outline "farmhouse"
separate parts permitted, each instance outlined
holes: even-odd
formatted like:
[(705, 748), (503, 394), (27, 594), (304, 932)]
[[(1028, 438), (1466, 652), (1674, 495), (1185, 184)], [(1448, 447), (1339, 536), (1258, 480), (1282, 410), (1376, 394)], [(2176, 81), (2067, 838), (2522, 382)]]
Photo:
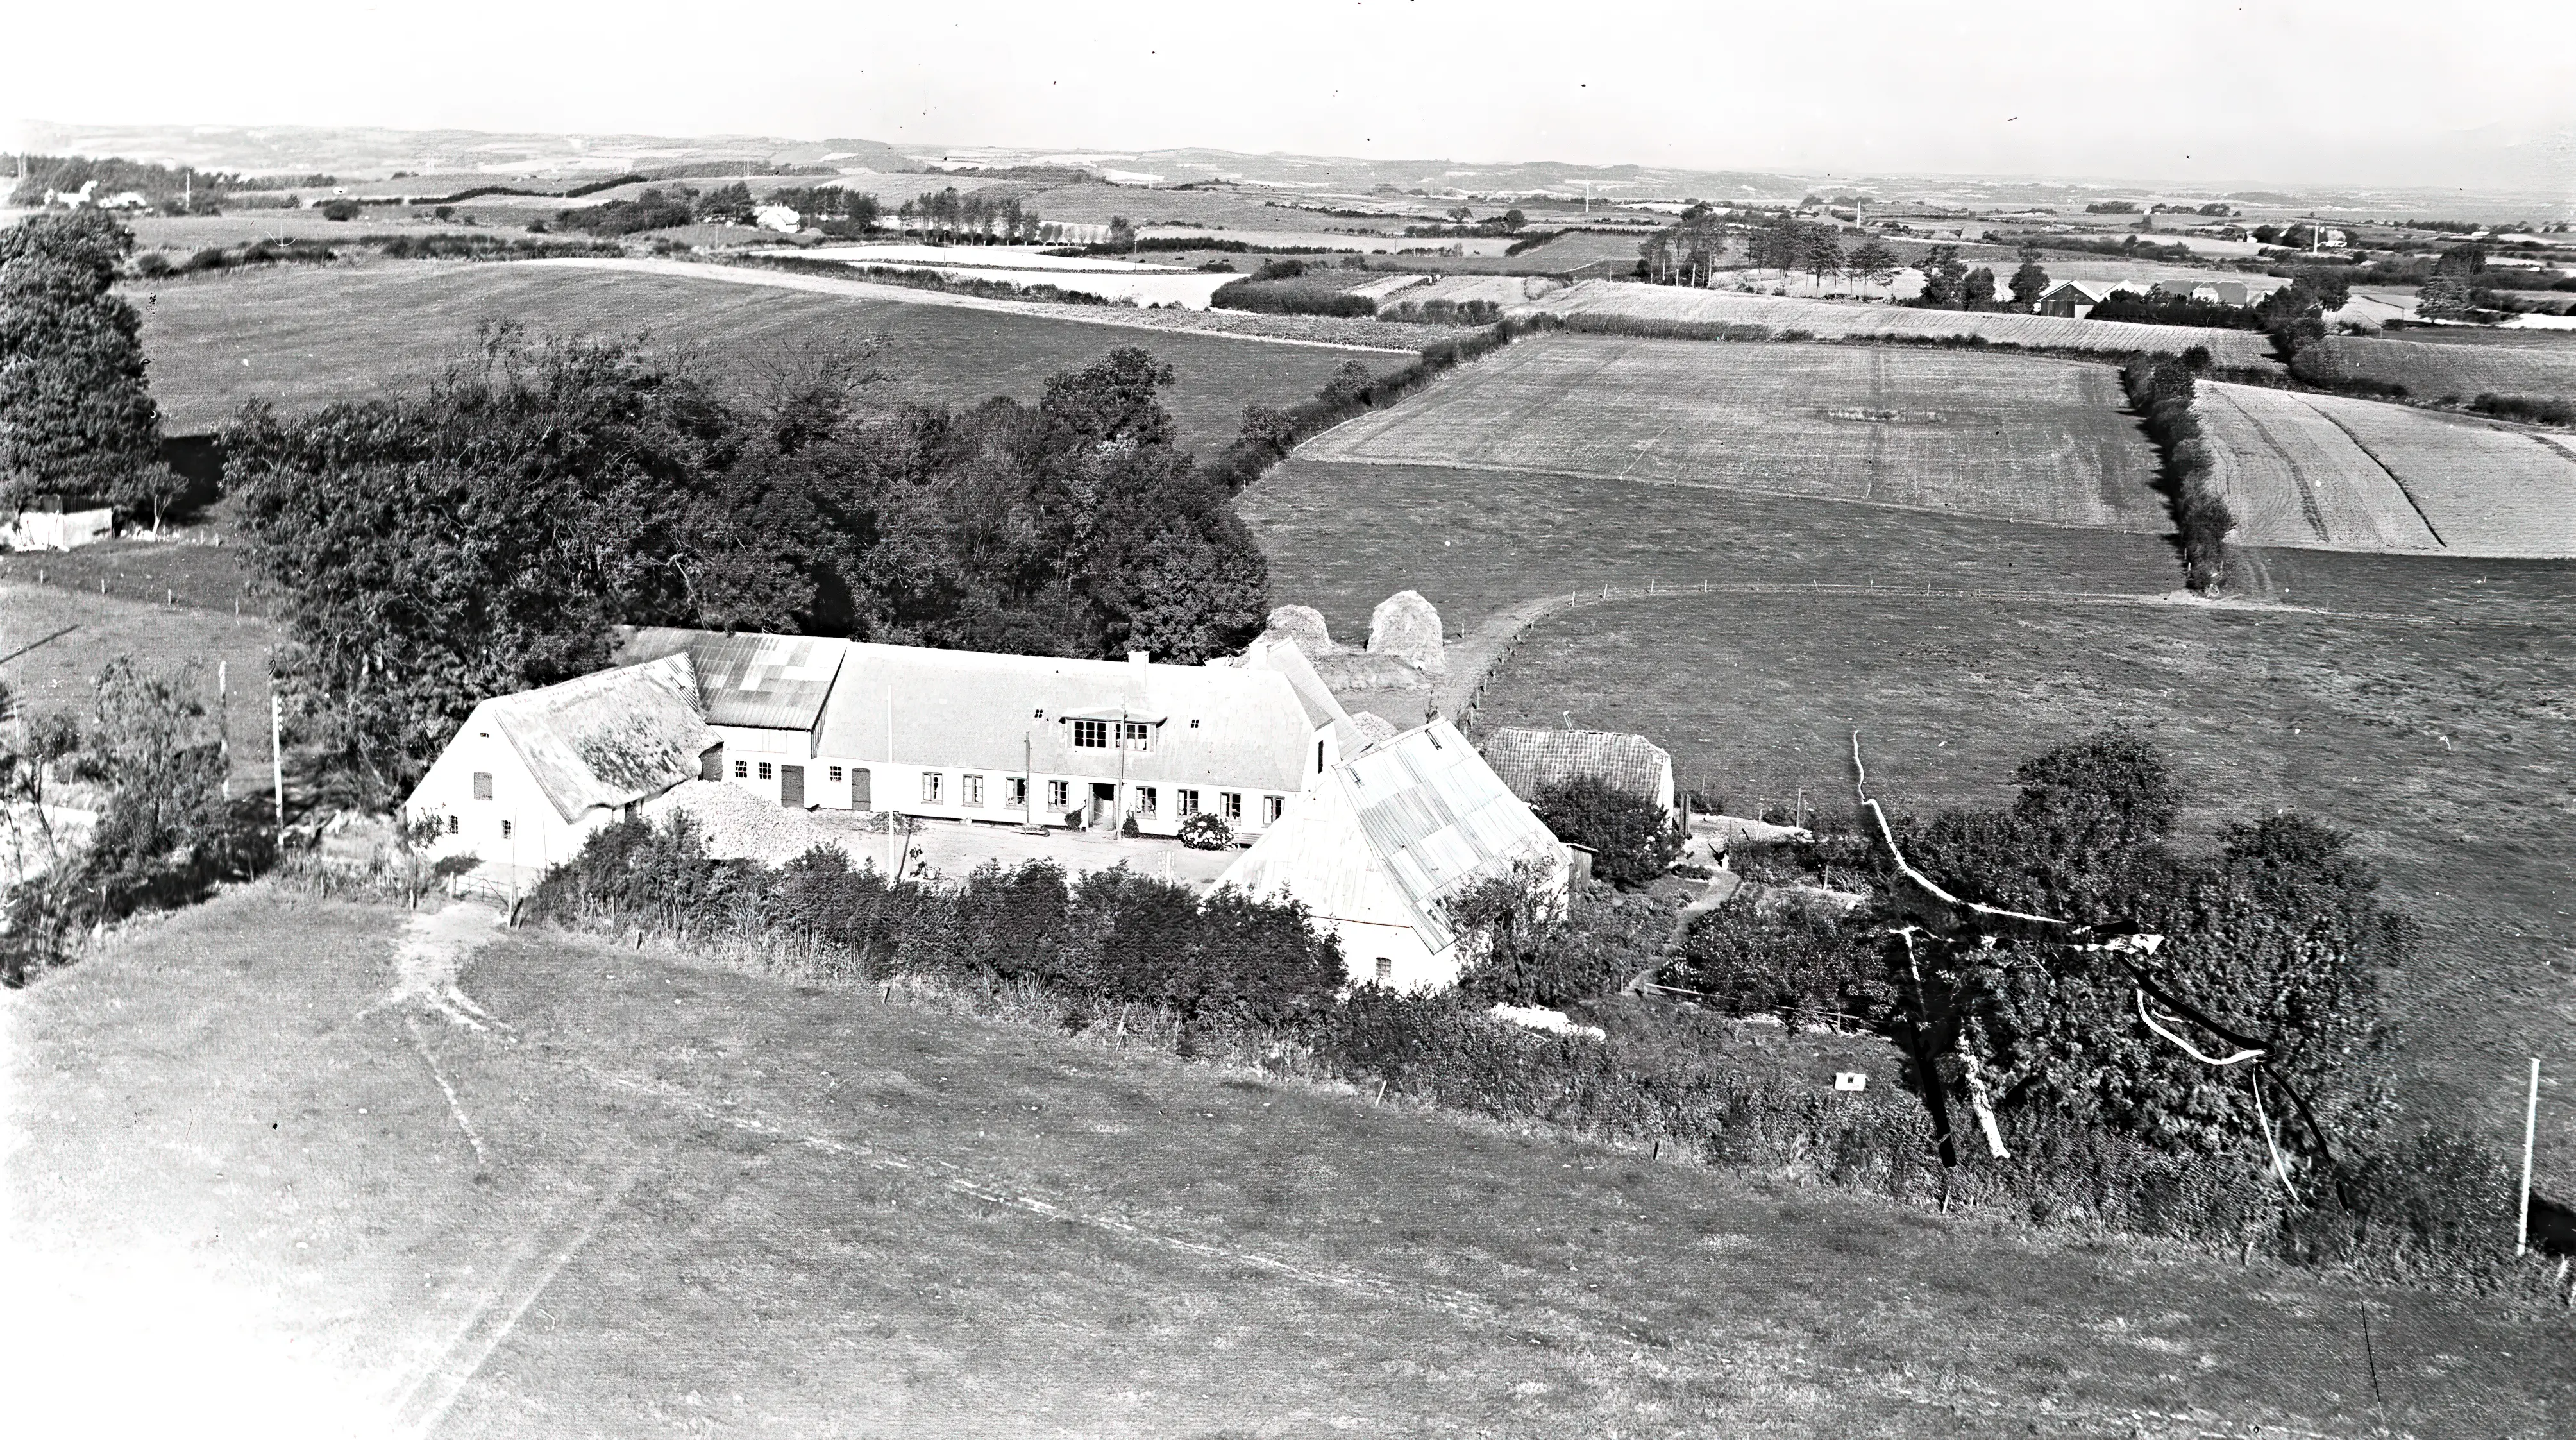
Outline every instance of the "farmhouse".
[(2149, 287), (2137, 281), (2104, 281), (2068, 280), (2053, 286), (2042, 295), (2038, 313), (2055, 316), (2083, 318), (2096, 306), (2116, 292), (2143, 292)]
[(58, 495), (36, 496), (7, 527), (0, 527), (0, 550), (69, 550), (114, 536), (114, 512), (111, 508), (67, 509), (63, 497)]
[(1447, 721), (1436, 720), (1375, 744), (1331, 766), (1311, 792), (1226, 872), (1217, 883), (1261, 896), (1294, 898), (1306, 906), (1314, 923), (1340, 937), (1351, 979), (1413, 991), (1436, 989), (1455, 983), (1464, 960), (1445, 908), (1466, 887), (1528, 867), (1559, 903), (1571, 883), (1570, 853)]
[(647, 628), (628, 638), (617, 669), (479, 705), (412, 796), (407, 813), (442, 818), (442, 848), (499, 863), (545, 866), (566, 859), (593, 830), (686, 779), (723, 780), (775, 804), (1050, 827), (1127, 825), (1145, 834), (1173, 835), (1190, 815), (1212, 811), (1244, 835), (1264, 832), (1345, 752), (1360, 747), (1360, 732), (1292, 644), (1258, 644), (1237, 661), (1203, 666), (1155, 665), (1141, 652), (1122, 662), (961, 652), (823, 638)]
[(1669, 813), (1676, 808), (1676, 789), (1671, 754), (1639, 735), (1601, 731), (1504, 727), (1489, 734), (1482, 745), (1485, 760), (1513, 793), (1525, 801), (1535, 801), (1545, 789), (1584, 776), (1597, 776), (1619, 789), (1652, 801)]

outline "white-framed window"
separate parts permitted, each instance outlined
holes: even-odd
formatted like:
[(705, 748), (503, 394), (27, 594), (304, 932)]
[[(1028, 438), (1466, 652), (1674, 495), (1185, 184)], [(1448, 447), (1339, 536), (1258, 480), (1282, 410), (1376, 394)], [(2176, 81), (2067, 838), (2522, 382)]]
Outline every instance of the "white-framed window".
[(1382, 984), (1391, 981), (1393, 963), (1391, 957), (1380, 956), (1375, 958), (1375, 979)]
[(1121, 722), (1124, 728), (1124, 748), (1137, 752), (1150, 752), (1152, 745), (1152, 725), (1148, 722)]
[(829, 767), (829, 781), (836, 783), (843, 782), (845, 778), (844, 767), (836, 765)]
[(735, 760), (732, 767), (734, 779), (749, 779), (749, 762), (742, 760)]
[(981, 807), (984, 802), (984, 777), (980, 775), (967, 775), (961, 777), (960, 805), (970, 807)]
[(1029, 780), (1025, 777), (1005, 777), (1003, 781), (1003, 805), (1008, 808), (1021, 808), (1027, 806)]
[(510, 839), (514, 832), (514, 822), (510, 819), (503, 819), (500, 823), (500, 834), (503, 839)]
[(1193, 788), (1184, 788), (1177, 791), (1177, 814), (1184, 817), (1198, 813), (1200, 806), (1200, 798), (1199, 791)]
[(765, 781), (773, 778), (773, 766), (771, 762), (763, 761), (757, 765), (758, 778)]
[(942, 776), (940, 772), (924, 772), (922, 776), (921, 798), (924, 803), (940, 803), (942, 788)]
[(489, 772), (474, 772), (472, 776), (472, 799), (479, 801), (489, 801), (493, 799), (493, 775)]
[(453, 814), (446, 817), (446, 834), (455, 835), (461, 833), (461, 817)]
[(1242, 795), (1236, 792), (1221, 792), (1220, 799), (1222, 812), (1225, 818), (1232, 822), (1239, 822), (1243, 816)]
[(1072, 730), (1072, 745), (1077, 748), (1105, 749), (1109, 747), (1109, 722), (1100, 720), (1084, 720), (1078, 719), (1071, 722)]
[(1146, 786), (1133, 787), (1134, 812), (1149, 816), (1157, 813), (1158, 792), (1156, 787)]
[(1064, 780), (1051, 780), (1049, 784), (1049, 805), (1060, 809), (1069, 805), (1069, 782)]
[(1266, 824), (1279, 822), (1284, 812), (1284, 796), (1266, 796), (1263, 803), (1264, 820)]

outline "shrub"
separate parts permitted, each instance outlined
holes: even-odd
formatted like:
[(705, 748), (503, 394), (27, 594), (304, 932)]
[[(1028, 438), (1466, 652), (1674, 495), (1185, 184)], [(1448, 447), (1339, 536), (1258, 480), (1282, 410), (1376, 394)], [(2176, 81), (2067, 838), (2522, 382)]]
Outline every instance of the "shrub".
[(357, 219), (363, 212), (360, 202), (352, 198), (340, 197), (326, 202), (320, 208), (325, 219), (334, 222), (345, 222)]
[(1368, 297), (1290, 281), (1248, 279), (1230, 282), (1213, 293), (1210, 303), (1213, 307), (1256, 313), (1287, 315), (1315, 315), (1365, 319), (1376, 314), (1376, 303)]
[(1207, 850), (1223, 849), (1234, 843), (1235, 833), (1233, 825), (1217, 812), (1201, 810), (1185, 817), (1178, 828), (1178, 836), (1188, 848)]
[(1627, 889), (1651, 883), (1679, 855), (1685, 836), (1671, 815), (1652, 799), (1629, 792), (1596, 775), (1582, 775), (1544, 788), (1531, 807), (1558, 839), (1595, 851), (1594, 877)]
[(2576, 404), (2564, 398), (2483, 392), (2470, 402), (2469, 408), (2480, 413), (2513, 420), (2564, 426), (2576, 424)]
[(1470, 325), (1489, 325), (1502, 319), (1502, 308), (1494, 301), (1473, 299), (1462, 301), (1434, 299), (1420, 302), (1405, 302), (1378, 312), (1379, 319), (1393, 322)]
[(1660, 897), (1621, 894), (1606, 884), (1577, 882), (1561, 907), (1543, 898), (1539, 874), (1527, 868), (1471, 886), (1450, 902), (1447, 914), (1474, 956), (1462, 969), (1460, 988), (1478, 997), (1507, 1004), (1555, 1007), (1611, 993), (1652, 968), (1671, 937), (1676, 906)]

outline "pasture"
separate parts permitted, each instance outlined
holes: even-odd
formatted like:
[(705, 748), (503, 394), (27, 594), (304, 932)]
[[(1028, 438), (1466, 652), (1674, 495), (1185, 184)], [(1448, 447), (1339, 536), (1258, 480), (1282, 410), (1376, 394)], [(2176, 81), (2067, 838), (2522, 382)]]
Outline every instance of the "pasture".
[[(2465, 400), (2486, 392), (2576, 399), (2576, 332), (2565, 332), (2570, 338), (2549, 344), (2434, 343), (2416, 337), (2445, 332), (2408, 330), (2403, 338), (2330, 337), (2326, 342), (2336, 373), (2345, 377), (2405, 386), (2408, 395), (2426, 400), (2453, 396)], [(2548, 336), (2544, 330), (2520, 333)]]
[(1854, 346), (1717, 344), (1558, 333), (1518, 343), (1391, 406), (1335, 428), (1301, 447), (1301, 455), (1324, 462), (1456, 466), (1789, 495), (2161, 534), (2169, 528), (2164, 500), (2154, 489), (2157, 457), (2124, 407), (2116, 372), (2108, 366), (2023, 356)]
[(725, 384), (764, 356), (804, 344), (887, 335), (889, 381), (866, 392), (872, 400), (962, 404), (1002, 393), (1033, 401), (1050, 375), (1086, 364), (1118, 345), (1144, 345), (1177, 368), (1180, 381), (1163, 395), (1187, 447), (1210, 453), (1234, 438), (1246, 403), (1285, 404), (1313, 395), (1333, 369), (1353, 357), (1389, 369), (1407, 357), (1095, 324), (1014, 310), (846, 298), (818, 282), (813, 291), (629, 270), (534, 263), (391, 262), (367, 267), (206, 277), (127, 289), (143, 315), (153, 386), (172, 434), (217, 428), (248, 398), (265, 398), (290, 411), (415, 388), (470, 351), (478, 325), (510, 320), (537, 334), (648, 335), (650, 349), (705, 365)]
[(148, 672), (186, 668), (211, 709), (216, 697), (218, 661), (225, 666), (229, 688), (225, 717), (236, 781), (265, 785), (268, 772), (269, 667), (276, 631), (264, 616), (248, 609), (237, 619), (229, 608), (165, 604), (157, 587), (149, 600), (137, 596), (135, 584), (113, 582), (111, 595), (55, 583), (33, 583), (31, 556), (9, 556), (10, 566), (0, 570), (0, 674), (14, 701), (29, 713), (66, 713), (85, 718), (92, 712), (95, 676), (113, 659), (130, 658)]
[(2210, 383), (2198, 408), (2208, 429), (2222, 493), (2239, 515), (2244, 539), (2254, 543), (2422, 551), (2480, 557), (2576, 558), (2576, 447), (2561, 437), (2374, 401)]
[(2268, 366), (2274, 363), (2269, 339), (2259, 333), (1987, 312), (1971, 313), (1740, 294), (1727, 291), (1586, 280), (1537, 302), (1536, 308), (1563, 315), (1648, 322), (1719, 325), (1760, 325), (1780, 332), (1799, 330), (1819, 339), (1885, 338), (1940, 341), (1979, 338), (1988, 343), (2121, 354), (2132, 352), (2177, 353), (2204, 345), (2223, 366)]
[[(2576, 1363), (2565, 1326), (2501, 1318), (2489, 1307), (2155, 1249), (2044, 1237), (1443, 1116), (837, 989), (803, 987), (605, 944), (444, 915), (397, 968), (406, 914), (256, 886), (123, 937), (103, 956), (1, 1000), (25, 1140), (10, 1158), (17, 1252), (53, 1322), (24, 1338), (13, 1410), (45, 1429), (166, 1431), (252, 1418), (274, 1433), (634, 1433), (1559, 1435), (1569, 1433), (2207, 1435), (2359, 1431), (2379, 1420), (2422, 1433), (2538, 1433)], [(492, 1024), (474, 1029), (439, 1014), (433, 958), (487, 937), (460, 986)], [(2367, 1300), (2374, 1349), (2351, 1320)]]
[(1116, 260), (1049, 256), (1031, 247), (949, 247), (922, 245), (832, 245), (805, 250), (808, 259), (922, 271), (960, 278), (996, 281), (1024, 287), (1047, 285), (1108, 300), (1205, 309), (1215, 289), (1241, 276), (1229, 273), (1203, 273), (1161, 265), (1139, 264)]
[[(2465, 1114), (2498, 1146), (2520, 1139), (2522, 1057), (2541, 1054), (2555, 1070), (2576, 1063), (2576, 1037), (2560, 1019), (2576, 1001), (2576, 922), (2565, 901), (2567, 815), (2576, 792), (2576, 639), (2566, 622), (2569, 568), (2313, 554), (2297, 558), (2305, 572), (2334, 572), (2291, 598), (2315, 601), (2336, 588), (2406, 611), (2415, 573), (2516, 581), (2528, 602), (2509, 623), (2386, 620), (2202, 608), (2091, 607), (1928, 598), (1773, 595), (1676, 596), (1582, 608), (1539, 623), (1487, 693), (1479, 724), (1578, 725), (1643, 733), (1674, 752), (1678, 775), (1736, 806), (1804, 794), (1832, 816), (1848, 814), (1850, 730), (1863, 730), (1874, 786), (1898, 810), (2005, 803), (2013, 767), (2050, 746), (2115, 725), (2143, 734), (2172, 756), (2191, 799), (2184, 830), (2198, 844), (2224, 826), (2291, 806), (2355, 831), (2397, 896), (2426, 925), (2424, 964), (2387, 980), (2408, 1035), (2398, 1099), (2411, 1115)], [(2561, 1108), (2544, 1139), (2543, 1190), (2576, 1190), (2576, 1127)]]

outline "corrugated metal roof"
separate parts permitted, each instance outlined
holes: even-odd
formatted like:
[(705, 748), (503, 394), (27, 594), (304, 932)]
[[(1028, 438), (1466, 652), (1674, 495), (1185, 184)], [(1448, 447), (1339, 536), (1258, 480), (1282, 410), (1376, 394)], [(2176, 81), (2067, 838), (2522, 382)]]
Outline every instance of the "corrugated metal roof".
[(699, 757), (718, 740), (701, 715), (698, 678), (690, 656), (682, 653), (484, 702), (480, 711), (505, 735), (559, 815), (569, 823), (593, 807), (615, 807), (655, 795), (698, 773)]
[(1518, 728), (1506, 727), (1491, 732), (1483, 742), (1483, 755), (1496, 774), (1522, 799), (1534, 801), (1545, 788), (1585, 775), (1596, 775), (1622, 789), (1660, 803), (1672, 803), (1672, 763), (1669, 753), (1640, 736), (1618, 732)]
[(851, 642), (831, 638), (698, 632), (687, 647), (698, 674), (708, 722), (715, 725), (809, 731), (818, 723)]

